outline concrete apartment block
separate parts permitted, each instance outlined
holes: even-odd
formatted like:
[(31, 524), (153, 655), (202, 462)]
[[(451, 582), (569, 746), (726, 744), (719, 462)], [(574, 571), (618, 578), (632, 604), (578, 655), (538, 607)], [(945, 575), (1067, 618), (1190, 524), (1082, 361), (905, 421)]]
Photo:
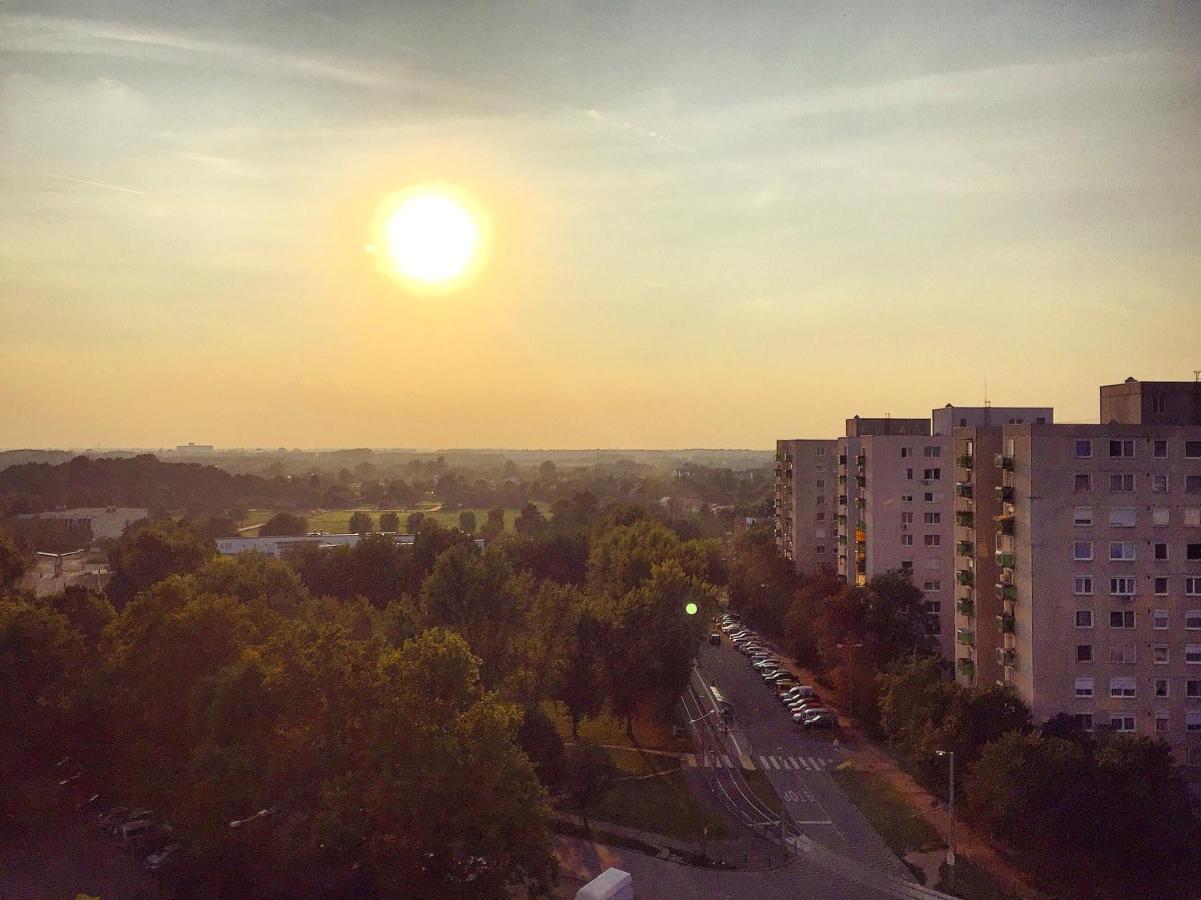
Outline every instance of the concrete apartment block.
[(777, 440), (775, 507), (775, 529), (777, 544), (782, 554), (793, 562), (795, 572), (811, 574), (820, 571), (835, 572), (837, 539), (836, 509), (837, 483), (836, 440)]

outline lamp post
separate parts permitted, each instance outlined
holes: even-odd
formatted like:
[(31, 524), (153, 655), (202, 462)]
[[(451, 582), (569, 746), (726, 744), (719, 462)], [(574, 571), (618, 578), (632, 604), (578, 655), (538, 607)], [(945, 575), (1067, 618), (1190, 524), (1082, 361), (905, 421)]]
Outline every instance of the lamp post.
[(854, 658), (854, 650), (863, 647), (863, 642), (856, 643), (836, 644), (838, 648), (848, 650), (849, 677), (850, 687), (850, 717), (854, 720), (854, 711), (855, 699), (854, 695), (855, 681)]
[(949, 798), (950, 830), (948, 838), (948, 847), (947, 862), (949, 869), (949, 883), (952, 890), (954, 889), (955, 875), (955, 827), (956, 823), (954, 806), (955, 800), (955, 780), (954, 751), (936, 751), (936, 755), (940, 757), (945, 756), (949, 758)]

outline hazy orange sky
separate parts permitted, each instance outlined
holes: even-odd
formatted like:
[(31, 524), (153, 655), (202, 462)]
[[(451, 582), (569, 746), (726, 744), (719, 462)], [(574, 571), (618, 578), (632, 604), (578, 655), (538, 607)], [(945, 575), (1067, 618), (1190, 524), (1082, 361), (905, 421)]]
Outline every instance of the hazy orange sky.
[[(1060, 421), (1096, 419), (1097, 385), (1125, 379), (1191, 379), (1201, 357), (1201, 3), (1145, 3), (447, 2), (8, 2), (0, 13), (0, 447), (169, 446), (189, 440), (226, 446), (770, 447), (776, 438), (835, 435), (849, 414), (921, 415), (944, 403), (997, 403), (1055, 405)], [(380, 198), (425, 180), (458, 183), (489, 212), (494, 233), (489, 265), (468, 290), (440, 298), (415, 296), (379, 274), (363, 249)]]

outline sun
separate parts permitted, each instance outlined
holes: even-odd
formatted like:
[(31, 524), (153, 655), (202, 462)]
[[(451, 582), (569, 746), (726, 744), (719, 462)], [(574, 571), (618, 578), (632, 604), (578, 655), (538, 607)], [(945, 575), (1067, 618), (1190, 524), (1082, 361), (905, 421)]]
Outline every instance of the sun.
[(445, 292), (461, 288), (470, 282), (484, 261), (487, 243), (486, 217), (470, 197), (457, 186), (443, 184), (423, 184), (406, 189), (390, 196), (381, 204), (374, 231), (374, 244), (368, 246), (369, 253), (379, 251), (382, 265), (413, 288), (424, 291)]

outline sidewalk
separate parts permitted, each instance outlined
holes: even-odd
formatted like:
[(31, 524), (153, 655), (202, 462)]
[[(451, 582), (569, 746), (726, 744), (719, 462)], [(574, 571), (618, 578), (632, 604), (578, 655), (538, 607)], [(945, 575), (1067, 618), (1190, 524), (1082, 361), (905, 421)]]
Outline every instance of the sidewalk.
[[(919, 785), (909, 774), (902, 770), (892, 756), (872, 742), (842, 714), (841, 703), (834, 703), (832, 690), (822, 690), (823, 703), (837, 714), (842, 738), (839, 746), (849, 766), (885, 779), (914, 811), (928, 822), (945, 842), (949, 842), (952, 826), (949, 812), (942, 800)], [(956, 854), (967, 859), (989, 875), (1007, 891), (1023, 897), (1041, 897), (1028, 875), (1007, 861), (993, 842), (957, 818), (954, 829)], [(788, 664), (800, 683), (816, 685), (815, 674), (797, 665), (772, 642), (772, 647)]]

